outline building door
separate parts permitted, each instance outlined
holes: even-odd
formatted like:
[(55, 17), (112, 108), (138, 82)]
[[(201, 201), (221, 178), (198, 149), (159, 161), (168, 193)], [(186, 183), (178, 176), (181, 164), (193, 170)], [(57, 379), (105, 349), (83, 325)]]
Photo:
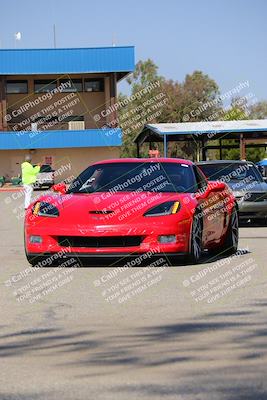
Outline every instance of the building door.
[(21, 165), (24, 159), (24, 157), (22, 156), (12, 156), (11, 159), (11, 177), (16, 176), (20, 174), (21, 174)]

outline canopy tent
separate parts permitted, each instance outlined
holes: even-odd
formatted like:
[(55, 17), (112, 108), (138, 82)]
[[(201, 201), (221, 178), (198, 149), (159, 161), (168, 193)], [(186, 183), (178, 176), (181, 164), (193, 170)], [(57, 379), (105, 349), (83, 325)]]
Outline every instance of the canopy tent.
[(264, 159), (260, 161), (257, 163), (257, 165), (267, 167), (267, 159)]
[[(140, 156), (140, 147), (143, 143), (148, 142), (151, 149), (154, 142), (164, 142), (164, 156), (167, 157), (168, 153), (168, 142), (173, 141), (193, 141), (197, 144), (200, 144), (202, 155), (202, 159), (206, 160), (206, 154), (208, 149), (220, 149), (220, 159), (222, 154), (222, 149), (233, 148), (240, 148), (240, 159), (246, 159), (246, 147), (267, 147), (267, 120), (238, 120), (234, 121), (220, 121), (196, 122), (174, 123), (146, 124), (134, 141), (137, 146), (137, 156)], [(223, 145), (224, 139), (235, 139), (239, 142), (235, 145)], [(219, 145), (208, 145), (208, 141), (219, 140)]]

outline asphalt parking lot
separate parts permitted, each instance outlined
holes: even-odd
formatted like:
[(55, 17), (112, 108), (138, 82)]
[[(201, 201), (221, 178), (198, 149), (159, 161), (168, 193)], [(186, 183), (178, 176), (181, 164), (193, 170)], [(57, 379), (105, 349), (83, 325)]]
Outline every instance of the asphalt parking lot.
[(222, 400), (262, 400), (267, 398), (266, 374), (267, 370), (267, 294), (266, 249), (267, 227), (246, 226), (240, 229), (240, 252), (234, 257), (205, 258), (201, 265), (180, 265), (176, 267), (166, 267), (164, 260), (150, 268), (143, 268), (142, 264), (122, 270), (111, 267), (76, 268), (75, 265), (60, 269), (49, 268), (31, 269), (24, 256), (23, 237), (23, 220), (15, 211), (21, 200), (6, 201), (7, 193), (0, 193), (1, 221), (1, 291), (0, 352), (1, 362), (0, 385), (0, 400), (82, 400), (86, 399), (103, 400), (167, 399), (172, 400)]

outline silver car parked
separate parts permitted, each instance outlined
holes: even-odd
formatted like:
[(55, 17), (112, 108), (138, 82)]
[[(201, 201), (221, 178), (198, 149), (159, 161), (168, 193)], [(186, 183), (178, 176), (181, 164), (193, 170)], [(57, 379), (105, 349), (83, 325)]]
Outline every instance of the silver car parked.
[(226, 182), (233, 192), (237, 200), (239, 208), (239, 214), (240, 220), (263, 220), (267, 221), (267, 184), (255, 164), (247, 161), (223, 160), (218, 160), (214, 161), (205, 161), (197, 163), (198, 166), (209, 180), (220, 180)]
[(50, 165), (46, 164), (42, 164), (40, 168), (40, 172), (38, 174), (36, 178), (36, 181), (34, 185), (34, 189), (39, 189), (44, 187), (48, 187), (49, 188), (53, 186), (55, 182), (54, 181), (54, 174), (55, 170), (52, 169)]

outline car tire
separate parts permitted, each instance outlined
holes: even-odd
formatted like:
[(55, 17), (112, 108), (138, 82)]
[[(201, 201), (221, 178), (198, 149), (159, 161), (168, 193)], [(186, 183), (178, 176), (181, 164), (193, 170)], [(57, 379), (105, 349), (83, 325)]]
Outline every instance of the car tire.
[(231, 214), (224, 242), (221, 248), (222, 252), (227, 255), (231, 255), (235, 253), (238, 249), (239, 231), (239, 220), (237, 207), (234, 207), (231, 213)]
[(192, 264), (196, 264), (200, 262), (202, 251), (202, 240), (203, 226), (203, 222), (201, 216), (199, 212), (197, 212), (194, 217), (192, 223), (190, 241), (189, 246), (189, 250), (188, 261)]
[(38, 257), (35, 257), (29, 256), (26, 254), (26, 258), (29, 264), (33, 267), (37, 266), (37, 264), (42, 260)]

